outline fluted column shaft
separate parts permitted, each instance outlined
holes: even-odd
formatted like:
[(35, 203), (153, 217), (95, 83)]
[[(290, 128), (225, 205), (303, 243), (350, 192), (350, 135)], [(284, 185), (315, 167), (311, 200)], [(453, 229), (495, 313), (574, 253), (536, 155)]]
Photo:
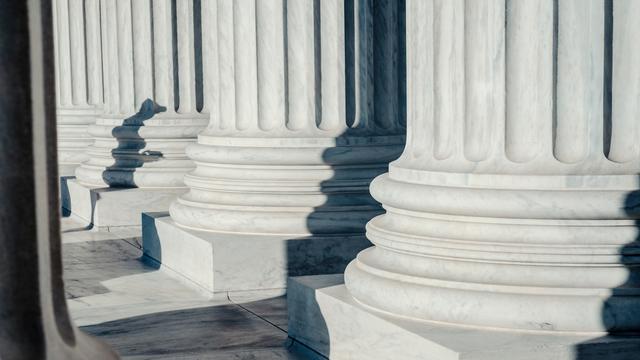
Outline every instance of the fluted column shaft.
[(640, 329), (637, 230), (640, 160), (638, 106), (640, 65), (637, 61), (638, 46), (631, 40), (640, 35), (640, 4), (633, 1), (525, 0), (464, 1), (408, 0), (407, 9), (408, 140), (402, 157), (390, 165), (389, 173), (375, 179), (370, 190), (387, 212), (367, 224), (367, 236), (376, 246), (361, 252), (344, 273), (347, 288), (359, 302), (383, 311), (412, 318), (478, 326), (532, 330), (580, 331), (636, 331)]
[(171, 216), (181, 226), (203, 230), (271, 234), (339, 234), (362, 233), (365, 222), (381, 210), (366, 189), (372, 178), (386, 170), (388, 162), (399, 156), (404, 139), (404, 93), (403, 60), (404, 2), (388, 1), (355, 1), (219, 0), (202, 2), (204, 97), (204, 110), (210, 114), (209, 126), (199, 135), (197, 144), (189, 147), (188, 154), (197, 164), (197, 168), (184, 179), (190, 190), (172, 205)]
[(95, 122), (103, 104), (100, 25), (100, 17), (98, 0), (54, 0), (53, 5), (56, 81), (56, 97), (59, 163), (63, 167), (75, 167), (88, 158), (87, 147), (93, 142), (87, 131), (88, 126)]
[(194, 53), (200, 45), (195, 42), (195, 34), (193, 0), (100, 0), (102, 23), (103, 58), (105, 79), (105, 104), (103, 116), (88, 131), (95, 141), (89, 152), (90, 158), (75, 172), (80, 183), (96, 186), (116, 186), (154, 188), (183, 187), (183, 175), (194, 167), (185, 154), (185, 147), (195, 141), (196, 134), (203, 129), (208, 119), (199, 110), (198, 96), (202, 96), (195, 74), (199, 60)]

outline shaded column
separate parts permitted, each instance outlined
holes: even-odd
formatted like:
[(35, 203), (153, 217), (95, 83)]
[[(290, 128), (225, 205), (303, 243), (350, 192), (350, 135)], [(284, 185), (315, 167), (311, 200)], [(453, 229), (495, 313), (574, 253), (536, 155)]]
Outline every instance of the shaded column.
[(103, 101), (100, 26), (99, 0), (53, 0), (56, 83), (56, 98), (59, 160), (61, 175), (70, 175), (81, 162), (88, 159), (87, 148), (93, 141), (87, 131), (89, 125), (94, 123), (101, 112)]
[(55, 103), (51, 1), (7, 1), (0, 15), (0, 85), (3, 95), (0, 100), (0, 212), (0, 358), (8, 359), (116, 359), (117, 355), (105, 345), (81, 332), (70, 323), (63, 290), (60, 242), (56, 143)]
[(76, 172), (79, 183), (90, 186), (132, 187), (147, 188), (178, 188), (184, 186), (183, 175), (194, 167), (193, 162), (185, 155), (185, 147), (195, 141), (196, 135), (207, 124), (207, 117), (198, 110), (202, 105), (197, 102), (199, 90), (195, 70), (199, 62), (194, 54), (200, 45), (194, 41), (194, 17), (193, 0), (100, 0), (105, 82), (105, 102), (104, 113), (88, 131), (94, 141), (88, 152), (90, 157)]
[(210, 118), (210, 123), (187, 152), (198, 166), (184, 178), (190, 190), (173, 204), (170, 211), (172, 219), (182, 227), (207, 231), (298, 236), (313, 235), (344, 235), (363, 234), (365, 222), (382, 210), (370, 196), (367, 189), (372, 178), (386, 171), (388, 162), (398, 157), (404, 142), (403, 47), (403, 9), (397, 2), (375, 1), (324, 1), (298, 0), (238, 1), (202, 1), (204, 107)]
[(638, 116), (639, 68), (635, 39), (639, 34), (640, 4), (632, 1), (507, 1), (430, 1), (412, 0), (407, 2), (408, 140), (402, 157), (390, 165), (389, 171), (372, 182), (372, 195), (385, 206), (386, 213), (367, 223), (367, 236), (376, 246), (361, 252), (345, 271), (345, 283), (351, 295), (361, 303), (384, 312), (414, 319), (496, 328), (584, 332), (637, 331), (640, 327), (640, 292), (638, 280), (638, 197), (640, 162), (637, 141), (638, 122), (629, 120)]

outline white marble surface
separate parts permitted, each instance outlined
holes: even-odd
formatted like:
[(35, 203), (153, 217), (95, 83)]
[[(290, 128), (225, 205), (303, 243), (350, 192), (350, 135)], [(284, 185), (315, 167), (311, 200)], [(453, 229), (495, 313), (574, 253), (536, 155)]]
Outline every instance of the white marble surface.
[(142, 214), (146, 211), (167, 211), (171, 203), (176, 199), (178, 195), (183, 193), (187, 190), (182, 188), (172, 189), (159, 188), (155, 189), (91, 187), (80, 183), (71, 177), (63, 181), (62, 192), (62, 206), (66, 213), (83, 221), (91, 223), (94, 227), (111, 231), (126, 230), (131, 227), (140, 227)]
[[(400, 154), (404, 141), (402, 79), (401, 36), (397, 2), (380, 2), (374, 11), (373, 4), (356, 2), (346, 6), (340, 1), (329, 0), (316, 3), (309, 1), (202, 1), (202, 27), (212, 30), (202, 33), (204, 106), (210, 117), (209, 123), (186, 153), (196, 162), (196, 169), (184, 177), (189, 190), (171, 206), (171, 216), (177, 224), (189, 229), (215, 232), (244, 233), (297, 237), (363, 233), (365, 222), (382, 211), (367, 191), (370, 180), (387, 170), (387, 164)], [(377, 22), (384, 23), (386, 31), (374, 32), (371, 23), (374, 13)]]
[(627, 62), (637, 51), (627, 37), (640, 32), (637, 25), (626, 25), (629, 19), (640, 15), (640, 6), (635, 2), (606, 3), (567, 0), (555, 5), (554, 1), (456, 1), (436, 2), (407, 0), (407, 120), (410, 136), (402, 156), (389, 165), (389, 172), (374, 179), (370, 188), (373, 197), (382, 203), (387, 212), (367, 223), (367, 236), (376, 246), (361, 252), (345, 271), (345, 283), (354, 299), (375, 309), (409, 318), (491, 328), (599, 333), (640, 331), (640, 276), (638, 215), (640, 155), (620, 156), (620, 148), (630, 149), (627, 136), (639, 130), (638, 122), (627, 122), (630, 109), (635, 109), (627, 94), (638, 94), (637, 81), (621, 80), (625, 76), (636, 79), (640, 64)]
[(357, 252), (370, 245), (362, 236), (345, 236), (291, 237), (286, 235), (242, 234), (236, 233), (208, 232), (185, 229), (179, 226), (165, 213), (144, 213), (143, 218), (143, 249), (145, 254), (159, 262), (161, 268), (167, 269), (188, 285), (215, 296), (231, 294), (236, 297), (260, 298), (271, 297), (286, 292), (287, 276), (292, 276), (343, 272), (347, 264)]
[(99, 8), (98, 0), (56, 0), (52, 2), (53, 7), (56, 89), (56, 96), (58, 161), (61, 166), (61, 175), (73, 175), (73, 169), (88, 158), (87, 149), (93, 142), (87, 131), (89, 125), (94, 124), (103, 104), (102, 81), (102, 73)]
[(258, 301), (240, 296), (236, 296), (212, 299), (185, 285), (155, 266), (154, 262), (145, 260), (139, 245), (139, 232), (110, 232), (85, 229), (86, 224), (67, 218), (62, 218), (63, 251), (67, 301), (74, 322), (84, 330), (108, 343), (125, 359), (230, 359), (301, 360), (306, 358), (288, 350), (291, 344), (287, 339), (286, 301), (281, 297)]
[(414, 320), (394, 316), (369, 309), (352, 298), (343, 283), (342, 275), (326, 275), (295, 278), (291, 279), (287, 300), (289, 312), (289, 334), (294, 340), (319, 352), (331, 360), (386, 359), (436, 359), (440, 360), (455, 359), (484, 360), (506, 359), (521, 360), (548, 359), (561, 360), (634, 359), (640, 351), (640, 336), (603, 337), (591, 334), (561, 334), (550, 332), (525, 332), (493, 330)]

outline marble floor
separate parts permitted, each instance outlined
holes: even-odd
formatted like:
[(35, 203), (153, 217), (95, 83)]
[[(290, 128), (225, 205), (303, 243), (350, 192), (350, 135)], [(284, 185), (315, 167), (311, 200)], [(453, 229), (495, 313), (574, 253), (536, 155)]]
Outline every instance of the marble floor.
[(63, 254), (66, 294), (71, 315), (78, 327), (108, 343), (125, 359), (266, 359), (303, 359), (308, 357), (297, 350), (292, 351), (287, 335), (287, 314), (285, 298), (281, 297), (257, 301), (240, 301), (228, 298), (212, 299), (175, 279), (142, 256), (139, 230), (124, 230), (108, 232), (92, 230), (85, 225), (69, 218), (62, 218)]

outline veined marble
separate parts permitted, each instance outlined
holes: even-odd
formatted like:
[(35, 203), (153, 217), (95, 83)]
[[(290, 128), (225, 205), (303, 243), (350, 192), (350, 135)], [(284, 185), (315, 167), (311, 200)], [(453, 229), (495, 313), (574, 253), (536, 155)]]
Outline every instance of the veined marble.
[(640, 16), (640, 3), (629, 1), (560, 1), (487, 1), (407, 1), (408, 142), (402, 157), (391, 165), (389, 173), (376, 178), (370, 189), (387, 212), (367, 223), (367, 237), (377, 246), (361, 252), (345, 271), (345, 283), (354, 299), (369, 307), (408, 318), (484, 327), (562, 332), (627, 332), (640, 330), (640, 284), (638, 280), (638, 196), (640, 164), (637, 142), (638, 116), (638, 46), (631, 40), (640, 34), (640, 25), (631, 20)]
[(196, 230), (292, 236), (350, 234), (363, 234), (365, 222), (381, 211), (379, 204), (370, 197), (367, 186), (374, 177), (386, 171), (388, 162), (398, 157), (404, 142), (403, 10), (397, 2), (370, 2), (253, 0), (228, 1), (202, 1), (203, 39), (204, 109), (210, 116), (210, 123), (186, 152), (198, 166), (184, 178), (189, 190), (175, 202), (170, 209), (172, 219), (180, 226)]

